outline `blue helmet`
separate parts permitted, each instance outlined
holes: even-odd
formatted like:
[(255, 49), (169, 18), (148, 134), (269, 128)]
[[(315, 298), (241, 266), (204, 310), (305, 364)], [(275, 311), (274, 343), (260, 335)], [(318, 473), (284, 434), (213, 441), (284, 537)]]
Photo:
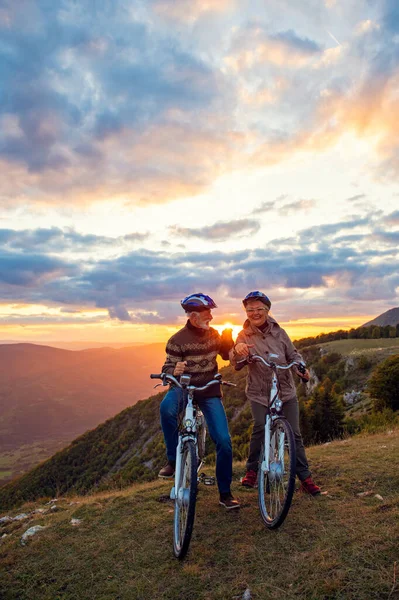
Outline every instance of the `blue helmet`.
[(269, 298), (263, 293), (259, 291), (253, 291), (249, 293), (248, 293), (244, 299), (243, 300), (244, 308), (248, 302), (248, 301), (253, 300), (258, 300), (265, 304), (270, 310), (271, 306), (271, 302)]
[(187, 312), (191, 312), (195, 311), (199, 312), (210, 309), (217, 308), (216, 304), (210, 296), (200, 293), (196, 293), (188, 296), (181, 301), (181, 305), (183, 309)]

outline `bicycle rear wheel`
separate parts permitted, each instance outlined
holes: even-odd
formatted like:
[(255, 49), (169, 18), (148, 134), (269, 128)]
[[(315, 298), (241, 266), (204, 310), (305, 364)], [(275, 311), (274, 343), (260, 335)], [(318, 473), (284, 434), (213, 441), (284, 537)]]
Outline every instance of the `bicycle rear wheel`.
[(290, 424), (283, 418), (277, 418), (272, 424), (269, 459), (269, 464), (265, 465), (265, 453), (262, 447), (258, 475), (258, 501), (260, 513), (267, 528), (274, 529), (282, 525), (290, 507), (295, 487), (296, 457), (294, 436)]
[(187, 553), (191, 538), (194, 521), (197, 490), (197, 461), (195, 443), (191, 440), (184, 442), (178, 486), (175, 492), (174, 531), (174, 553), (177, 558), (183, 559)]

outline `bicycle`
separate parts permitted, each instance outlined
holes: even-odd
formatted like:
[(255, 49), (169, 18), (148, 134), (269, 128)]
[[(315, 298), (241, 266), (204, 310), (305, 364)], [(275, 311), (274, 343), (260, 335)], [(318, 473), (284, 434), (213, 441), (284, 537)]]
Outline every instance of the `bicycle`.
[(222, 376), (218, 373), (212, 381), (201, 387), (190, 385), (191, 376), (186, 374), (180, 375), (180, 382), (172, 375), (165, 373), (149, 375), (151, 379), (161, 379), (164, 386), (172, 383), (183, 390), (183, 398), (184, 414), (179, 425), (179, 433), (176, 457), (174, 484), (170, 493), (170, 497), (174, 502), (173, 550), (176, 557), (182, 559), (186, 556), (191, 539), (195, 514), (198, 482), (203, 482), (206, 486), (215, 484), (215, 479), (204, 474), (197, 476), (204, 462), (206, 434), (206, 425), (203, 413), (194, 402), (194, 392), (202, 391), (215, 384), (220, 384), (236, 387), (234, 383), (222, 381)]
[(281, 526), (287, 515), (291, 504), (295, 488), (296, 466), (296, 453), (294, 436), (291, 426), (282, 413), (283, 403), (279, 396), (280, 387), (277, 373), (278, 369), (286, 370), (295, 365), (302, 374), (306, 371), (303, 364), (294, 361), (288, 365), (278, 365), (273, 362), (269, 362), (259, 355), (253, 354), (236, 363), (236, 370), (240, 370), (250, 362), (260, 362), (272, 369), (273, 373), (269, 404), (267, 408), (265, 425), (264, 440), (259, 460), (258, 477), (258, 505), (263, 522), (268, 529), (275, 529)]

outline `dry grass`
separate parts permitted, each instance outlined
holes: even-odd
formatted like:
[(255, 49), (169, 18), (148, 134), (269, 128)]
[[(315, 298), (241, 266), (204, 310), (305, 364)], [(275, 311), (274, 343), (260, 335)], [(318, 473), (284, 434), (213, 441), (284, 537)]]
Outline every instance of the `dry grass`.
[[(361, 436), (308, 449), (314, 476), (329, 494), (314, 499), (296, 493), (291, 510), (283, 526), (275, 532), (265, 530), (258, 514), (256, 491), (238, 488), (243, 465), (235, 464), (234, 492), (242, 501), (242, 509), (236, 514), (228, 513), (218, 506), (217, 488), (202, 486), (199, 492), (196, 521), (189, 555), (183, 564), (173, 558), (171, 543), (173, 510), (170, 502), (159, 502), (160, 497), (169, 491), (170, 483), (157, 481), (138, 485), (121, 492), (58, 500), (58, 511), (2, 527), (11, 534), (1, 540), (0, 554), (3, 567), (0, 598), (6, 600), (238, 600), (249, 587), (253, 600), (294, 599), (314, 600), (343, 599), (363, 600), (399, 598), (399, 588), (394, 570), (399, 558), (399, 429), (370, 436)], [(47, 525), (24, 548), (19, 543), (22, 532), (34, 524)], [(70, 523), (71, 518), (81, 518), (81, 526), (73, 527)], [(17, 512), (32, 510), (37, 504), (27, 505)]]

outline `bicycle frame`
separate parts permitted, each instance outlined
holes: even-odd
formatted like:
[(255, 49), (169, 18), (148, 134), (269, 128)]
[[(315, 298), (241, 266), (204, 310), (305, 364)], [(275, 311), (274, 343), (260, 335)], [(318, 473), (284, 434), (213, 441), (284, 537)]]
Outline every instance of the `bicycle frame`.
[[(278, 381), (276, 372), (273, 368), (273, 374), (272, 385), (270, 395), (270, 401), (266, 417), (264, 433), (265, 437), (264, 441), (265, 455), (264, 459), (261, 464), (260, 467), (263, 472), (269, 472), (270, 451), (271, 435), (272, 422), (279, 416), (282, 416), (282, 402), (278, 396), (279, 391), (278, 388)], [(282, 466), (284, 470), (284, 464)]]
[[(183, 392), (183, 404), (185, 401), (185, 396), (187, 392), (187, 401), (182, 422), (184, 428), (179, 432), (177, 449), (176, 450), (175, 482), (170, 493), (170, 498), (174, 501), (176, 498), (176, 490), (178, 486), (181, 468), (181, 461), (184, 443), (190, 439), (194, 442), (198, 454), (197, 431), (197, 415), (194, 414), (196, 410), (193, 402), (194, 394), (194, 390), (189, 388), (190, 376), (181, 375), (180, 381)], [(182, 501), (182, 498), (178, 498), (178, 501)], [(199, 469), (197, 466), (197, 473)]]

